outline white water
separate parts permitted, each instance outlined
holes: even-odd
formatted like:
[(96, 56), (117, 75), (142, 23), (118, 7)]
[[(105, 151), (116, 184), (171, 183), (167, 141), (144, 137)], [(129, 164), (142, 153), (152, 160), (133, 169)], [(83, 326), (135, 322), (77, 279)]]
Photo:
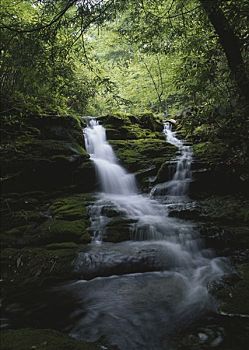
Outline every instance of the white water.
[(178, 149), (179, 155), (176, 159), (176, 168), (174, 173), (172, 179), (164, 183), (161, 183), (157, 185), (152, 189), (151, 194), (152, 196), (157, 195), (164, 195), (176, 197), (181, 196), (186, 196), (188, 193), (189, 185), (192, 180), (191, 168), (192, 158), (192, 150), (190, 146), (186, 146), (183, 141), (177, 138), (176, 133), (172, 131), (172, 124), (168, 122), (165, 122), (163, 132), (165, 134), (167, 142), (177, 147)]
[[(213, 306), (209, 297), (207, 287), (210, 282), (222, 276), (227, 265), (222, 258), (215, 258), (209, 250), (203, 249), (199, 236), (198, 231), (192, 223), (169, 217), (167, 206), (147, 196), (139, 194), (135, 182), (134, 176), (129, 174), (119, 165), (111, 146), (107, 142), (104, 128), (93, 118), (84, 132), (86, 147), (96, 167), (102, 191), (98, 194), (96, 202), (90, 207), (91, 227), (95, 242), (102, 243), (96, 247), (94, 243), (90, 252), (79, 257), (77, 264), (79, 269), (87, 263), (91, 262), (96, 270), (101, 272), (110, 277), (100, 277), (88, 282), (79, 282), (71, 286), (77, 299), (83, 298), (83, 315), (80, 319), (76, 318), (76, 324), (70, 333), (75, 337), (93, 341), (104, 335), (112, 344), (116, 344), (122, 350), (158, 350), (164, 349), (161, 344), (161, 337), (167, 336), (182, 322), (187, 322)], [(190, 178), (191, 150), (183, 144), (169, 128), (165, 126), (167, 141), (176, 145), (180, 151), (176, 172), (172, 180), (177, 185), (168, 187), (171, 194), (186, 195), (186, 180)], [(116, 228), (115, 234), (126, 227), (127, 241), (120, 244), (105, 243), (101, 241), (108, 235), (108, 225), (117, 217), (121, 222)], [(121, 267), (124, 274), (120, 276), (113, 276)], [(137, 270), (133, 270), (136, 263)], [(144, 268), (146, 272), (139, 272)]]
[(103, 192), (110, 194), (118, 194), (127, 195), (132, 194), (136, 191), (136, 187), (134, 175), (127, 173), (121, 166), (117, 164), (117, 159), (113, 151), (111, 146), (107, 143), (106, 138), (106, 133), (104, 128), (99, 124), (97, 120), (91, 119), (89, 122), (89, 126), (85, 130), (85, 137), (86, 151), (90, 154), (91, 158), (94, 162), (99, 176)]

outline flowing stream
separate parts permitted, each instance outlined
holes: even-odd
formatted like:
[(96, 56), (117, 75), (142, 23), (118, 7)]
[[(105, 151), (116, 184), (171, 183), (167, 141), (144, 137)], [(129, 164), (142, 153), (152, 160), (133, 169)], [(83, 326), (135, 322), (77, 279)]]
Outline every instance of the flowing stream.
[(157, 195), (164, 195), (176, 197), (180, 196), (182, 197), (188, 194), (189, 183), (191, 182), (191, 172), (192, 154), (192, 150), (190, 146), (185, 145), (183, 141), (177, 138), (176, 132), (172, 132), (172, 123), (165, 121), (164, 126), (163, 133), (165, 134), (167, 142), (177, 147), (179, 152), (179, 154), (176, 160), (176, 166), (171, 180), (157, 185), (152, 189), (151, 194), (152, 196)]
[[(84, 131), (86, 148), (94, 162), (102, 191), (96, 195), (96, 202), (89, 208), (93, 241), (88, 252), (81, 252), (77, 259), (75, 269), (85, 275), (86, 266), (91, 280), (80, 280), (65, 287), (77, 302), (77, 308), (71, 314), (71, 323), (70, 334), (76, 338), (93, 341), (103, 336), (113, 345), (117, 345), (120, 350), (154, 350), (171, 349), (171, 338), (178, 329), (186, 326), (206, 312), (215, 309), (215, 304), (208, 294), (208, 284), (223, 275), (226, 268), (226, 262), (221, 258), (214, 257), (211, 251), (207, 250), (202, 246), (197, 229), (192, 223), (169, 217), (167, 205), (138, 191), (134, 176), (128, 173), (120, 166), (111, 146), (107, 141), (104, 127), (92, 118)], [(166, 124), (164, 130), (168, 141), (178, 147), (179, 153), (175, 174), (166, 186), (168, 195), (178, 196), (179, 200), (186, 195), (187, 185), (191, 178), (191, 163), (192, 155), (191, 148), (183, 144)], [(123, 237), (116, 243), (111, 243), (110, 235)]]

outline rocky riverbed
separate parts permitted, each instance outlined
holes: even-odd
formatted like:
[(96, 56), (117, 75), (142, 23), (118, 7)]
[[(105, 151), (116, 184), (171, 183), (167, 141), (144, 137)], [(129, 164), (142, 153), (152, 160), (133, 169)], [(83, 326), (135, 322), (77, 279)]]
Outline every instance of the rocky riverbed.
[[(130, 235), (129, 226), (133, 225), (111, 207), (107, 208), (109, 220), (104, 238), (104, 249), (100, 250), (91, 244), (91, 237), (89, 209), (96, 199), (95, 195), (98, 185), (94, 168), (85, 150), (82, 129), (85, 125), (84, 119), (67, 116), (29, 116), (20, 121), (13, 117), (3, 118), (3, 144), (1, 150), (1, 160), (3, 165), (2, 180), (3, 189), (1, 214), (2, 218), (2, 230), (1, 234), (2, 248), (1, 260), (2, 266), (2, 305), (3, 349), (115, 349), (103, 338), (91, 343), (71, 339), (68, 335), (70, 309), (75, 300), (71, 300), (67, 293), (54, 293), (59, 286), (79, 280), (93, 280), (97, 277), (132, 274), (142, 272), (163, 271), (167, 264), (158, 247), (144, 247), (138, 250)], [(210, 248), (219, 256), (226, 256), (232, 262), (233, 272), (209, 286), (209, 291), (217, 301), (217, 311), (204, 316), (198, 320), (183, 326), (171, 341), (174, 349), (194, 349), (198, 350), (214, 348), (227, 350), (246, 349), (248, 344), (249, 316), (248, 294), (249, 290), (249, 201), (242, 192), (230, 193), (229, 186), (223, 188), (220, 194), (211, 183), (212, 192), (206, 190), (209, 186), (203, 176), (205, 168), (215, 178), (210, 164), (198, 154), (193, 184), (189, 200), (184, 203), (167, 204), (170, 217), (183, 219), (199, 228), (205, 247)], [(121, 162), (128, 170), (135, 173), (141, 191), (148, 192), (153, 184), (167, 180), (170, 166), (174, 163), (177, 148), (166, 143), (162, 131), (161, 120), (150, 115), (126, 116), (116, 115), (99, 118), (107, 129), (107, 135)], [(90, 302), (86, 292), (85, 302)], [(121, 243), (129, 241), (128, 246)]]

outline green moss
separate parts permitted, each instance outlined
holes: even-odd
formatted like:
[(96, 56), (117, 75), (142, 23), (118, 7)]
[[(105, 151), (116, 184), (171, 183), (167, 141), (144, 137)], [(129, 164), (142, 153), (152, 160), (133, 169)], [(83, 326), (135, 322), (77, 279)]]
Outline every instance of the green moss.
[(105, 231), (102, 237), (104, 241), (111, 242), (115, 243), (124, 241), (132, 239), (131, 238), (131, 228), (134, 221), (130, 219), (123, 218), (117, 217), (113, 217), (106, 227)]
[(18, 330), (10, 330), (2, 332), (1, 341), (1, 346), (2, 350), (67, 350), (93, 350), (102, 349), (96, 344), (92, 343), (81, 342), (74, 340), (63, 334), (56, 331), (43, 329), (42, 330), (26, 329), (22, 329)]
[(82, 194), (84, 195), (76, 195), (63, 198), (56, 200), (49, 208), (51, 212), (53, 217), (57, 219), (70, 220), (75, 220), (85, 218), (87, 218), (87, 210), (86, 206), (89, 200), (89, 196)]
[(136, 171), (153, 166), (154, 166), (158, 169), (163, 162), (172, 158), (175, 154), (175, 147), (166, 143), (165, 140), (155, 139), (140, 139), (136, 140), (122, 141), (123, 140), (116, 141), (112, 141), (111, 143), (116, 151), (118, 157), (121, 161), (128, 169), (132, 171)]
[(162, 130), (163, 128), (162, 121), (157, 119), (152, 113), (145, 113), (140, 115), (118, 114), (113, 115), (101, 116), (100, 121), (104, 124), (107, 131), (107, 136), (109, 140), (121, 140), (134, 139), (155, 138), (160, 138), (162, 135)]
[(6, 126), (5, 133), (4, 144), (1, 150), (0, 159), (2, 166), (2, 177), (3, 189), (5, 192), (16, 191), (26, 191), (35, 189), (54, 188), (62, 187), (72, 183), (76, 179), (73, 175), (77, 169), (84, 163), (90, 163), (89, 156), (83, 147), (83, 140), (82, 129), (80, 120), (74, 117), (53, 115), (47, 116), (32, 115), (24, 118), (19, 118), (20, 125), (9, 120), (2, 123)]
[[(2, 228), (3, 230), (1, 234), (2, 243), (4, 247), (21, 247), (25, 246), (65, 242), (88, 243), (92, 239), (86, 229), (90, 226), (87, 211), (87, 206), (91, 196), (84, 194), (78, 194), (76, 195), (66, 196), (52, 200), (53, 199), (43, 199), (45, 203), (37, 201), (24, 195), (23, 197), (19, 196), (9, 198), (5, 200), (7, 204), (2, 216), (3, 221)], [(30, 210), (14, 210), (15, 208), (26, 207)], [(49, 200), (51, 204), (47, 203)]]
[(208, 142), (210, 141), (194, 144), (193, 147), (193, 151), (195, 156), (201, 161), (203, 161), (211, 164), (215, 164), (223, 159), (228, 150), (226, 145), (222, 142), (219, 140), (215, 141), (217, 142)]
[(67, 220), (49, 220), (41, 225), (38, 230), (35, 238), (34, 236), (34, 244), (40, 243), (43, 244), (53, 243), (66, 242), (87, 243), (91, 241), (90, 235), (86, 232), (86, 228), (85, 221), (83, 220), (65, 221)]

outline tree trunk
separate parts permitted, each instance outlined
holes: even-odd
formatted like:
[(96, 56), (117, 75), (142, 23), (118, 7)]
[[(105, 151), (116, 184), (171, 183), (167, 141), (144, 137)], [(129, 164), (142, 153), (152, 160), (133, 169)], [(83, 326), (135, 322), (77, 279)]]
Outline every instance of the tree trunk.
[(217, 35), (220, 43), (225, 53), (232, 76), (236, 83), (239, 89), (240, 94), (244, 99), (247, 104), (249, 101), (249, 79), (247, 76), (245, 66), (243, 61), (241, 44), (239, 39), (234, 32), (232, 27), (225, 16), (223, 12), (219, 6), (219, 0), (199, 0), (209, 19), (214, 28)]

